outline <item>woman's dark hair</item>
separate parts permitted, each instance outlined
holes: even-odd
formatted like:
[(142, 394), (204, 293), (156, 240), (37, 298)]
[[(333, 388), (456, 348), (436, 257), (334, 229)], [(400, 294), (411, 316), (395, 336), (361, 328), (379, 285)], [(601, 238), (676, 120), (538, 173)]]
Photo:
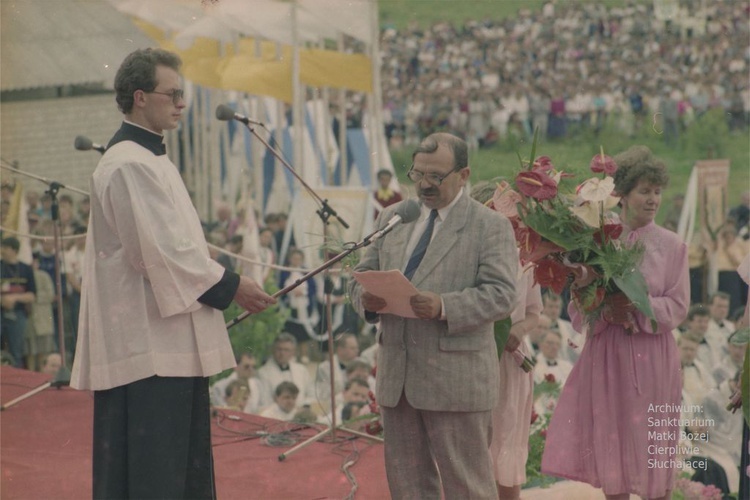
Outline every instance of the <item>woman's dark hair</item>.
[(156, 66), (166, 66), (178, 72), (181, 66), (181, 59), (174, 53), (161, 49), (146, 48), (134, 51), (125, 58), (116, 75), (114, 85), (118, 107), (125, 114), (130, 113), (133, 107), (134, 101), (133, 93), (137, 90), (152, 91), (157, 87), (156, 72)]
[(645, 180), (652, 184), (662, 187), (666, 187), (669, 179), (664, 162), (655, 157), (649, 148), (645, 146), (634, 146), (623, 152), (617, 155), (614, 159), (618, 166), (618, 171), (614, 174), (615, 192), (620, 196), (625, 196), (631, 192), (638, 184), (641, 180)]

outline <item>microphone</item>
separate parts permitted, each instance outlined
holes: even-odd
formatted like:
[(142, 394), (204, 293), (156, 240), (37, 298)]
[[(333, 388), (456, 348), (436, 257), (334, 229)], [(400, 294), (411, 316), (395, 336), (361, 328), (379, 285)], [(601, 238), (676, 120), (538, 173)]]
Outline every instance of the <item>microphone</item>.
[(257, 125), (263, 127), (265, 127), (264, 123), (261, 122), (236, 113), (232, 108), (224, 104), (220, 104), (216, 109), (215, 115), (218, 120), (225, 121), (237, 120), (247, 125)]
[(382, 229), (376, 232), (370, 237), (369, 241), (372, 242), (377, 240), (392, 230), (400, 223), (409, 223), (415, 221), (419, 216), (421, 212), (418, 202), (412, 199), (407, 199), (397, 208), (395, 214)]
[(82, 151), (95, 150), (102, 154), (106, 151), (106, 147), (96, 143), (93, 143), (89, 138), (85, 136), (80, 135), (75, 138), (74, 145), (75, 149)]

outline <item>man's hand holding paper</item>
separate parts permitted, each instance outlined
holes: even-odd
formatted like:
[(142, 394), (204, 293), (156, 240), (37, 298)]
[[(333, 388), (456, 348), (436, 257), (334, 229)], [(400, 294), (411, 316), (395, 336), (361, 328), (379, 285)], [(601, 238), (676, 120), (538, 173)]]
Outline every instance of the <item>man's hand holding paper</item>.
[(362, 305), (365, 310), (382, 314), (391, 314), (408, 318), (415, 318), (419, 317), (411, 305), (411, 297), (421, 294), (404, 275), (400, 270), (391, 270), (387, 271), (374, 271), (354, 272), (353, 277), (365, 290), (361, 297)]

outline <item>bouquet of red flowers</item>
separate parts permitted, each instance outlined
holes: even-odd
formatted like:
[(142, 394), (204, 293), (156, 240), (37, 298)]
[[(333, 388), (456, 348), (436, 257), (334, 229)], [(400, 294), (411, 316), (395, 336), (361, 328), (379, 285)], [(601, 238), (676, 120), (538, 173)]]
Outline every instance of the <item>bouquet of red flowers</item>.
[[(591, 323), (600, 317), (605, 306), (632, 306), (654, 321), (654, 316), (649, 303), (646, 283), (638, 268), (644, 250), (641, 244), (627, 245), (618, 239), (623, 229), (618, 216), (610, 210), (618, 204), (619, 198), (614, 195), (614, 180), (612, 176), (617, 170), (616, 162), (602, 151), (591, 159), (590, 168), (595, 175), (577, 184), (573, 175), (556, 170), (550, 158), (546, 156), (535, 157), (536, 138), (532, 146), (531, 161), (520, 158), (521, 168), (512, 186), (504, 181), (497, 184), (492, 203), (494, 209), (504, 214), (513, 224), (522, 264), (533, 269), (535, 282), (560, 294), (569, 284), (573, 300)], [(624, 325), (630, 330), (634, 329), (634, 323)]]

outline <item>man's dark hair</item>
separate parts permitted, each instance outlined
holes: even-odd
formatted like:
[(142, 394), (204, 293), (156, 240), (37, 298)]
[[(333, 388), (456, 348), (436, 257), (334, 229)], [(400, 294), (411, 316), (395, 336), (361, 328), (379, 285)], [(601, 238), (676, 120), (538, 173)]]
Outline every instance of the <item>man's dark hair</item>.
[(352, 386), (356, 385), (369, 389), (369, 384), (367, 380), (357, 377), (347, 381), (345, 384), (345, 390), (349, 390)]
[(412, 155), (412, 162), (418, 153), (424, 153), (431, 154), (436, 152), (440, 144), (446, 145), (452, 153), (454, 160), (454, 170), (459, 170), (468, 166), (468, 148), (465, 141), (451, 134), (438, 132), (430, 135), (423, 140), (414, 151)]
[(148, 92), (154, 91), (158, 83), (156, 79), (156, 66), (165, 66), (179, 72), (182, 60), (174, 53), (161, 49), (146, 48), (134, 51), (126, 57), (116, 74), (114, 85), (118, 107), (125, 114), (131, 113), (134, 102), (134, 92), (139, 89)]
[(689, 307), (687, 316), (687, 320), (691, 321), (697, 316), (702, 317), (706, 317), (710, 316), (708, 308), (703, 304), (695, 304)]
[(16, 252), (18, 252), (20, 248), (20, 243), (18, 239), (14, 237), (6, 237), (1, 240), (0, 245), (0, 246), (5, 247), (11, 248)]
[(290, 381), (282, 381), (275, 389), (275, 395), (278, 397), (285, 393), (288, 393), (295, 397), (297, 397), (300, 391), (296, 384)]
[(346, 332), (348, 333), (343, 333), (338, 336), (335, 340), (335, 348), (336, 350), (341, 347), (346, 347), (348, 339), (351, 338), (357, 339), (356, 335)]

